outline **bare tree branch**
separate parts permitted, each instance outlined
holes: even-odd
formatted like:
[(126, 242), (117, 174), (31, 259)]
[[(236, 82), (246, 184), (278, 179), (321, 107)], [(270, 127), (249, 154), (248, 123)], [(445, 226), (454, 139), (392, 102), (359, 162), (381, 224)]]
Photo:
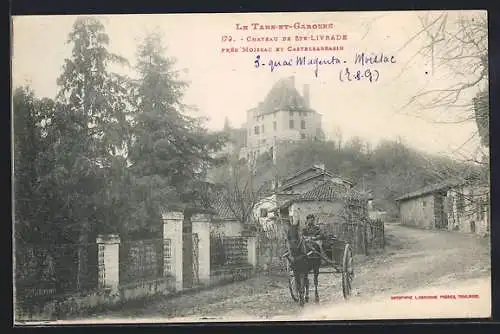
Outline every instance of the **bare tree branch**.
[[(488, 40), (487, 21), (484, 15), (466, 16), (455, 16), (441, 13), (431, 20), (429, 12), (425, 16), (419, 16), (421, 27), (397, 52), (401, 51), (421, 38), (427, 41), (415, 52), (410, 56), (397, 77), (401, 77), (418, 56), (422, 56), (430, 60), (433, 74), (438, 70), (444, 74), (441, 78), (436, 78), (431, 82), (435, 86), (443, 82), (452, 82), (448, 86), (428, 88), (430, 81), (396, 112), (401, 113), (410, 108), (417, 111), (404, 113), (437, 124), (459, 124), (473, 121), (478, 122), (478, 116), (472, 103), (474, 90), (484, 93), (485, 84), (488, 80), (488, 51), (487, 44)], [(436, 111), (439, 113), (431, 117), (423, 113), (424, 110)], [(460, 148), (469, 143), (473, 139), (468, 139)], [(467, 161), (478, 161), (469, 157)], [(442, 120), (442, 115), (449, 119)]]
[[(486, 61), (487, 57), (487, 25), (480, 25), (472, 18), (466, 18), (460, 17), (450, 22), (448, 14), (441, 14), (435, 19), (430, 22), (428, 14), (424, 17), (419, 17), (422, 28), (409, 39), (398, 51), (402, 50), (424, 33), (429, 41), (410, 57), (409, 63), (420, 54), (430, 58), (434, 71), (435, 61), (439, 62), (436, 66), (446, 66), (449, 70), (449, 74), (452, 78), (458, 76), (466, 78), (473, 76), (474, 77), (444, 88), (428, 90), (414, 95), (402, 109), (410, 105), (417, 103), (420, 107), (428, 109), (437, 109), (459, 103), (461, 97), (467, 89), (478, 87), (479, 84), (487, 79), (488, 74)], [(422, 102), (425, 98), (430, 98), (430, 100)], [(402, 72), (407, 69), (404, 65)], [(480, 18), (479, 22), (486, 22)]]

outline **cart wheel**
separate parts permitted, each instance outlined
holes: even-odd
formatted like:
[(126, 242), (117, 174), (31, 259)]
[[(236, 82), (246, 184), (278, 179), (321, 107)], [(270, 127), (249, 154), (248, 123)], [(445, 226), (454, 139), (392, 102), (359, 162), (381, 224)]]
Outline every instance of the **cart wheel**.
[(299, 301), (297, 288), (296, 286), (295, 277), (291, 267), (290, 261), (287, 258), (286, 263), (286, 273), (288, 277), (288, 283), (290, 294), (292, 298), (295, 302)]
[(342, 263), (342, 286), (344, 299), (348, 299), (350, 297), (352, 288), (352, 282), (354, 277), (353, 262), (352, 251), (350, 245), (346, 243), (344, 250), (343, 258)]

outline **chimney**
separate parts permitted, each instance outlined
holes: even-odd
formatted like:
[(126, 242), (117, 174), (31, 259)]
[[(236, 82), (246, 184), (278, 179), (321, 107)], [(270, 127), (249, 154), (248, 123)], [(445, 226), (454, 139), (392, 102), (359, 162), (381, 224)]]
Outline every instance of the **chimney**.
[(305, 105), (308, 109), (310, 106), (310, 96), (309, 85), (307, 84), (306, 83), (303, 87), (303, 96), (305, 103)]

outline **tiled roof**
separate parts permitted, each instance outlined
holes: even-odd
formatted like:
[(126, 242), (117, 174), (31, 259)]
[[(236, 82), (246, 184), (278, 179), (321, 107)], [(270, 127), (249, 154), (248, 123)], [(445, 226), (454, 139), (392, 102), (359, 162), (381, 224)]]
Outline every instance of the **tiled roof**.
[(330, 202), (342, 200), (368, 200), (370, 196), (359, 191), (352, 189), (348, 189), (343, 185), (330, 181), (326, 181), (313, 189), (303, 194), (299, 195), (283, 204), (282, 207), (286, 207), (290, 205), (295, 202), (312, 201), (325, 201)]
[[(338, 178), (342, 180), (347, 183), (352, 185), (351, 181), (345, 178), (336, 175), (332, 173), (325, 169), (323, 169), (315, 165), (301, 170), (286, 178), (280, 188), (282, 190), (288, 187), (305, 182), (309, 180), (317, 177), (323, 175), (333, 178), (333, 177)], [(310, 171), (312, 171), (315, 173), (305, 178), (300, 178), (298, 177)]]
[(212, 195), (210, 199), (210, 204), (211, 208), (215, 210), (220, 218), (225, 219), (238, 219), (234, 213), (238, 206), (235, 205), (231, 206), (226, 194), (222, 190)]
[(440, 191), (443, 191), (456, 186), (461, 185), (466, 183), (466, 181), (462, 179), (450, 179), (438, 183), (429, 185), (422, 188), (413, 192), (408, 193), (397, 198), (394, 200), (399, 201), (414, 198), (426, 195)]
[(287, 182), (309, 171), (319, 171), (329, 173), (331, 173), (325, 169), (321, 169), (319, 166), (313, 165), (312, 166), (305, 168), (299, 170), (292, 174), (288, 176), (284, 179), (284, 182)]
[(290, 82), (290, 78), (285, 78), (278, 81), (271, 89), (267, 95), (263, 102), (259, 107), (259, 111), (262, 113), (271, 113), (277, 110), (312, 110), (307, 107), (306, 101), (304, 99), (297, 90)]
[(333, 182), (324, 182), (315, 188), (303, 194), (297, 198), (297, 201), (333, 201), (341, 199), (346, 192), (346, 188), (342, 185), (338, 184), (334, 184)]

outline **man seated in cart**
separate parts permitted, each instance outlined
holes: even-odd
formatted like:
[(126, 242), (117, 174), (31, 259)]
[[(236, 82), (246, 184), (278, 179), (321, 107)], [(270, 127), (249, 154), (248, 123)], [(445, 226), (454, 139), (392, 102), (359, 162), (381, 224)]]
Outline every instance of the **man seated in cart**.
[(325, 235), (321, 230), (318, 225), (316, 225), (315, 221), (315, 217), (313, 214), (309, 214), (306, 218), (306, 225), (304, 229), (303, 230), (303, 235), (305, 236), (314, 237), (317, 239), (315, 240), (319, 247), (321, 256), (325, 256), (325, 254), (323, 246), (324, 241), (328, 241)]

